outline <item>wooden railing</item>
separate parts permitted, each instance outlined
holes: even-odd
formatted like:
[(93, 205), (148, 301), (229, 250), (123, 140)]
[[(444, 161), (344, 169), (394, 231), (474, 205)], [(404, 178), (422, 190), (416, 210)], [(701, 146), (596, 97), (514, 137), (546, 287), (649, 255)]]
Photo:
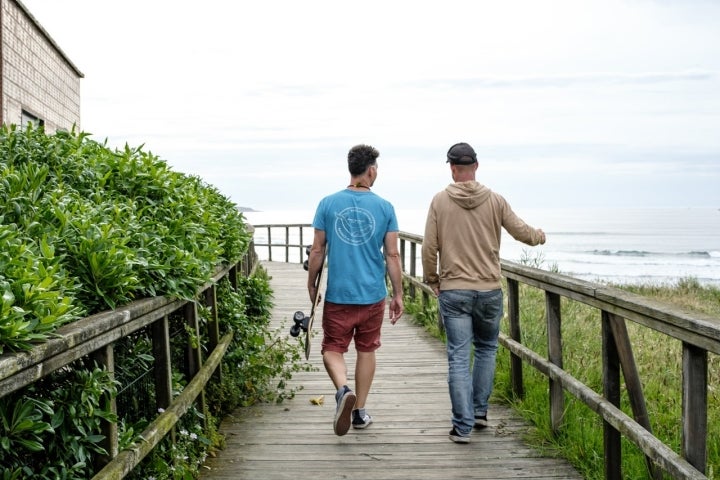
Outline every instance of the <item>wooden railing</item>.
[[(150, 328), (152, 338), (155, 376), (155, 390), (158, 414), (140, 436), (141, 442), (128, 449), (119, 452), (117, 423), (106, 422), (103, 433), (105, 437), (104, 447), (108, 454), (101, 462), (101, 469), (93, 479), (124, 478), (168, 434), (193, 403), (197, 402), (199, 411), (205, 411), (204, 389), (211, 377), (220, 373), (215, 371), (232, 338), (231, 332), (221, 338), (217, 312), (216, 283), (227, 276), (234, 289), (238, 284), (238, 275), (251, 276), (258, 263), (252, 242), (248, 252), (239, 263), (218, 268), (211, 281), (200, 289), (196, 301), (189, 301), (158, 297), (139, 300), (119, 308), (87, 317), (60, 328), (52, 339), (25, 352), (0, 356), (0, 398), (29, 385), (47, 375), (87, 355), (111, 372), (115, 371), (113, 343), (144, 328)], [(185, 372), (189, 382), (180, 394), (172, 397), (171, 334), (169, 327), (169, 315), (181, 312), (187, 327), (199, 341), (186, 344)], [(205, 336), (201, 334), (197, 306), (201, 303), (208, 307), (211, 317), (204, 328)], [(118, 412), (114, 398), (109, 400), (111, 412)], [(203, 347), (210, 353), (203, 359)]]
[[(525, 362), (549, 378), (550, 422), (555, 433), (560, 430), (565, 409), (564, 391), (569, 392), (603, 419), (604, 437), (605, 478), (621, 479), (621, 436), (625, 437), (644, 453), (652, 478), (662, 478), (662, 471), (678, 479), (704, 479), (707, 465), (708, 371), (708, 353), (720, 354), (720, 319), (684, 312), (674, 307), (614, 288), (502, 260), (502, 275), (507, 279), (509, 332), (500, 334), (499, 343), (511, 352), (511, 381), (514, 394), (523, 396), (523, 367)], [(682, 342), (682, 436), (681, 455), (653, 435), (638, 372), (626, 326), (626, 319)], [(596, 392), (563, 369), (563, 339), (561, 333), (561, 298), (589, 305), (601, 311), (603, 394)], [(547, 334), (547, 355), (541, 355), (521, 343), (519, 286), (520, 282), (545, 291)], [(410, 296), (415, 297), (420, 290), (424, 302), (433, 301), (434, 293), (419, 278), (419, 257), (423, 236), (400, 232), (400, 251), (404, 278)], [(300, 252), (298, 262), (302, 262), (304, 237), (296, 229), (309, 228), (309, 225), (262, 225), (268, 233), (261, 246), (268, 247), (298, 248)], [(634, 418), (627, 415), (620, 409), (621, 371), (623, 375)], [(282, 230), (285, 238), (273, 241), (271, 230)]]
[[(255, 246), (259, 249), (258, 252), (262, 259), (270, 261), (281, 261), (293, 263), (303, 263), (306, 253), (305, 254), (306, 247), (312, 243), (313, 239), (313, 233), (311, 225), (307, 224), (284, 224), (280, 225), (268, 224), (262, 224), (258, 225), (254, 225), (255, 231)], [(263, 255), (263, 250), (267, 251), (267, 255)], [(283, 260), (278, 258), (279, 254)]]

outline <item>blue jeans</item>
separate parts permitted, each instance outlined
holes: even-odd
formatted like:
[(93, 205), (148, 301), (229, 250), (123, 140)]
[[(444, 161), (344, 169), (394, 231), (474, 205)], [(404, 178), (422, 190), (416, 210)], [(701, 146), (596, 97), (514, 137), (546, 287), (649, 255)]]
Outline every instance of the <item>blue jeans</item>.
[[(491, 291), (451, 290), (440, 291), (439, 305), (447, 337), (447, 351), (449, 370), (448, 379), (452, 410), (452, 424), (460, 434), (469, 435), (473, 427), (475, 416), (487, 415), (488, 401), (493, 387), (500, 323), (503, 313), (503, 293), (501, 289)], [(471, 369), (471, 346), (475, 347), (473, 364)]]

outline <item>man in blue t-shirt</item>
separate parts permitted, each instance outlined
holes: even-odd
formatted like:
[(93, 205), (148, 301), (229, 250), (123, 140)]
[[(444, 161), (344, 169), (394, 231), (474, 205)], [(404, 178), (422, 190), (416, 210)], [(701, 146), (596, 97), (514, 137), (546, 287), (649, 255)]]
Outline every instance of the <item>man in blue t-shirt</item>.
[[(357, 145), (348, 152), (348, 167), (352, 180), (347, 188), (322, 199), (313, 220), (314, 238), (308, 261), (308, 288), (311, 301), (316, 297), (315, 285), (323, 257), (327, 254), (328, 275), (322, 319), (323, 337), (321, 350), (324, 365), (337, 391), (336, 400), (337, 404), (333, 427), (337, 435), (345, 435), (351, 426), (363, 430), (372, 423), (372, 417), (366, 413), (365, 405), (374, 376), (376, 363), (375, 351), (381, 346), (380, 337), (387, 293), (385, 278), (386, 268), (389, 275), (393, 292), (389, 308), (389, 319), (394, 325), (403, 313), (401, 270), (398, 247), (398, 225), (393, 206), (387, 201), (370, 191), (378, 172), (377, 158), (380, 152), (368, 145)], [(353, 339), (357, 353), (354, 393), (347, 385), (347, 370), (344, 355)]]

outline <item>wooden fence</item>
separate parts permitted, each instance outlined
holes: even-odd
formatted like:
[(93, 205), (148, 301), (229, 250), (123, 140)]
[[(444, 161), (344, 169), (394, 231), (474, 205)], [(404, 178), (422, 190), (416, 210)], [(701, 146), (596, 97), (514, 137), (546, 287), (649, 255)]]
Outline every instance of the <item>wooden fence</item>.
[(312, 225), (306, 224), (262, 224), (260, 225), (254, 225), (254, 239), (257, 249), (256, 251), (262, 260), (287, 262), (294, 263), (302, 263), (306, 257), (306, 247), (312, 243), (313, 237)]
[[(0, 356), (0, 398), (29, 385), (52, 372), (62, 368), (74, 361), (88, 356), (111, 372), (115, 371), (113, 343), (146, 327), (151, 331), (154, 358), (156, 409), (157, 415), (140, 435), (141, 441), (129, 449), (118, 451), (118, 424), (105, 422), (104, 429), (106, 458), (101, 459), (101, 469), (93, 479), (122, 478), (132, 471), (149, 452), (168, 434), (193, 403), (198, 402), (199, 411), (205, 411), (204, 388), (212, 377), (220, 374), (216, 370), (232, 338), (231, 332), (221, 338), (217, 314), (216, 284), (226, 276), (235, 289), (238, 284), (238, 275), (251, 276), (258, 262), (252, 242), (248, 252), (238, 264), (218, 268), (210, 281), (199, 290), (196, 302), (157, 297), (140, 300), (119, 308), (87, 317), (60, 328), (52, 339), (25, 352)], [(189, 382), (180, 394), (173, 398), (169, 315), (181, 313), (187, 326), (200, 341), (188, 343), (185, 347), (185, 372)], [(204, 338), (200, 328), (197, 307), (201, 303), (208, 307), (211, 315), (204, 330)], [(117, 413), (116, 398), (109, 399), (111, 411)], [(203, 359), (203, 347), (210, 353)]]
[[(523, 368), (526, 363), (548, 377), (550, 402), (550, 424), (556, 433), (561, 428), (565, 406), (564, 392), (569, 392), (603, 419), (605, 478), (622, 479), (621, 437), (625, 437), (644, 453), (652, 478), (662, 478), (663, 472), (677, 479), (704, 479), (707, 465), (708, 371), (708, 353), (720, 354), (720, 319), (685, 312), (671, 306), (614, 288), (502, 260), (501, 264), (507, 287), (509, 334), (500, 333), (500, 344), (511, 352), (511, 381), (514, 394), (523, 396)], [(640, 379), (626, 325), (626, 319), (682, 342), (682, 442), (680, 455), (653, 435)], [(563, 339), (561, 333), (561, 298), (589, 305), (601, 311), (603, 392), (599, 394), (563, 369)], [(522, 344), (519, 286), (520, 282), (546, 292), (547, 353), (543, 356)], [(302, 231), (311, 225), (258, 225), (255, 232), (264, 232), (256, 246), (268, 248), (268, 259), (272, 260), (272, 249), (285, 249), (284, 261), (303, 261), (304, 239), (313, 238)], [(418, 274), (422, 236), (400, 232), (400, 252), (407, 293), (414, 298), (420, 291), (424, 302), (430, 302), (434, 295), (430, 288), (423, 284)], [(634, 417), (627, 416), (620, 408), (621, 370)], [(293, 250), (298, 249), (299, 257), (291, 256)], [(280, 230), (282, 238), (271, 236)]]

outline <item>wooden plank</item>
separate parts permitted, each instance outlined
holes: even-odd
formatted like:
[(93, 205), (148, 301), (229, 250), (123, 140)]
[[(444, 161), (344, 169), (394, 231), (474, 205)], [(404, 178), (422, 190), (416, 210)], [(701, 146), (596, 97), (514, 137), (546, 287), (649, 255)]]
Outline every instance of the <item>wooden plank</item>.
[[(635, 420), (650, 433), (653, 431), (645, 401), (642, 384), (635, 360), (631, 343), (624, 319), (610, 313), (602, 312), (603, 323), (607, 321), (610, 328), (616, 351), (622, 369), (628, 396)], [(650, 458), (646, 457), (648, 471), (653, 479), (663, 479), (663, 474), (652, 462)], [(617, 405), (619, 405), (620, 395), (618, 391), (618, 400)]]
[[(508, 407), (492, 404), (489, 413), (490, 428), (473, 433), (470, 445), (458, 445), (448, 439), (451, 412), (447, 381), (447, 363), (444, 345), (439, 340), (432, 338), (405, 316), (395, 326), (386, 321), (383, 329), (382, 346), (377, 354), (377, 371), (367, 404), (375, 423), (365, 430), (352, 430), (340, 438), (333, 434), (332, 424), (335, 407), (333, 386), (323, 367), (320, 352), (320, 323), (316, 323), (310, 362), (315, 371), (296, 373), (289, 385), (300, 389), (293, 399), (278, 404), (263, 404), (239, 409), (221, 423), (220, 431), (226, 436), (226, 447), (214, 457), (207, 459), (201, 474), (202, 479), (293, 479), (304, 478), (383, 479), (537, 479), (578, 479), (583, 478), (564, 460), (546, 457), (523, 442), (529, 426)], [(306, 274), (301, 265), (265, 262), (274, 291), (273, 326), (288, 334), (293, 311), (308, 309), (309, 301), (306, 286)], [(355, 353), (352, 347), (346, 358), (352, 387)], [(323, 405), (315, 405), (309, 400), (324, 396)]]
[(707, 396), (708, 386), (708, 360), (706, 351), (687, 344), (683, 344), (683, 399), (682, 403), (683, 419), (682, 451), (686, 459), (701, 472), (705, 473), (707, 465), (707, 414), (708, 400)]
[[(613, 335), (611, 326), (612, 314), (603, 311), (601, 315), (602, 349), (603, 396), (613, 405), (619, 409), (621, 398), (620, 362), (616, 340)], [(620, 430), (615, 429), (608, 421), (603, 421), (604, 464), (605, 480), (618, 480), (622, 478), (622, 447)]]
[[(520, 313), (519, 284), (516, 280), (507, 279), (507, 301), (508, 309), (509, 331), (510, 338), (521, 344), (521, 336)], [(510, 361), (510, 374), (512, 385), (512, 391), (515, 396), (519, 398), (524, 397), (523, 371), (522, 360), (523, 359), (511, 352)]]
[[(28, 352), (12, 353), (0, 359), (0, 397), (4, 396), (36, 381), (49, 373), (65, 366), (71, 362), (91, 353), (150, 324), (164, 315), (174, 311), (184, 304), (184, 300), (175, 300), (154, 310), (150, 310), (135, 317), (133, 313), (145, 311), (145, 306), (152, 306), (153, 302), (136, 302), (141, 308), (116, 311), (84, 318), (78, 321), (58, 329), (58, 338), (51, 339), (45, 344), (38, 345)], [(84, 330), (101, 333), (96, 336), (87, 334)], [(101, 324), (100, 328), (92, 324), (95, 318)], [(65, 345), (65, 349), (57, 350), (57, 346)], [(163, 301), (168, 302), (164, 297), (154, 297)], [(49, 352), (59, 352), (53, 356)]]
[[(562, 369), (563, 365), (562, 345), (560, 295), (546, 291), (546, 312), (547, 326), (548, 360), (555, 365)], [(562, 424), (565, 407), (564, 397), (565, 395), (561, 384), (549, 378), (550, 421), (552, 430), (555, 434), (559, 434)]]

